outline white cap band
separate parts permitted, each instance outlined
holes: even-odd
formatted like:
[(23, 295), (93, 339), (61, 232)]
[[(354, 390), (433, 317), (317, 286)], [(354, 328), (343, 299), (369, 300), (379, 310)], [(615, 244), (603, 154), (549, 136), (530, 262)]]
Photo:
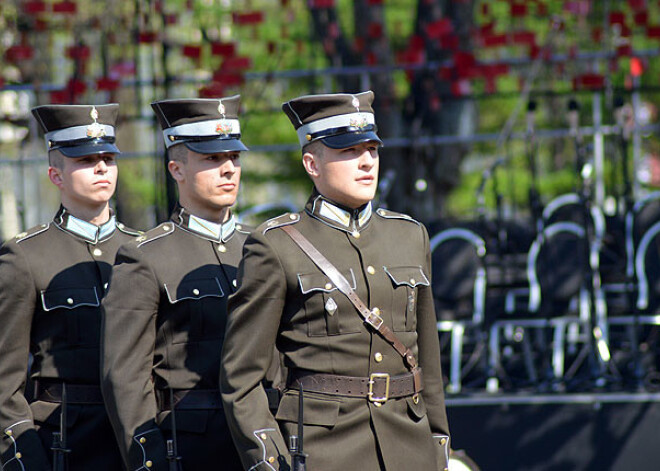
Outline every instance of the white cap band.
[(369, 125), (375, 124), (375, 118), (373, 113), (356, 112), (356, 113), (338, 115), (320, 119), (307, 124), (303, 125), (296, 130), (301, 148), (310, 142), (307, 138), (307, 134), (312, 134), (329, 129), (347, 127), (351, 126), (359, 128)]
[(71, 127), (53, 131), (45, 134), (46, 145), (51, 141), (59, 142), (70, 141), (81, 139), (98, 137), (102, 136), (111, 137), (115, 137), (115, 128), (112, 126), (98, 123), (100, 124), (94, 124), (95, 128), (95, 135), (87, 134), (91, 125), (84, 125)]
[(163, 131), (166, 148), (179, 143), (183, 142), (183, 140), (172, 140), (169, 136), (177, 136), (204, 137), (217, 135), (218, 138), (224, 135), (235, 134), (240, 134), (240, 125), (238, 119), (217, 119), (185, 124), (168, 128)]

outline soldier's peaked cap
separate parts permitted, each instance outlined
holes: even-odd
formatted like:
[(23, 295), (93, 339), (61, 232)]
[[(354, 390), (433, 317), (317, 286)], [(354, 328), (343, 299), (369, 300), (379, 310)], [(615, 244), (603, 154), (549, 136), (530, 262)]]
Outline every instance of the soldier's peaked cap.
[(282, 109), (295, 127), (301, 147), (320, 139), (328, 147), (338, 149), (347, 148), (359, 143), (374, 141), (382, 144), (377, 132), (372, 104), (375, 95), (371, 91), (354, 94), (331, 94), (309, 95), (296, 98), (283, 104)]
[(241, 133), (238, 113), (240, 102), (240, 95), (235, 95), (230, 97), (215, 99), (177, 99), (158, 101), (151, 104), (163, 131), (166, 148), (182, 143), (192, 151), (203, 154), (210, 154), (222, 152), (245, 151), (249, 149), (240, 141)]
[(115, 129), (119, 108), (119, 104), (106, 104), (104, 105), (45, 105), (32, 108), (32, 113), (44, 132), (48, 150), (58, 150), (64, 155), (71, 158), (94, 154), (109, 153), (121, 153), (115, 144)]

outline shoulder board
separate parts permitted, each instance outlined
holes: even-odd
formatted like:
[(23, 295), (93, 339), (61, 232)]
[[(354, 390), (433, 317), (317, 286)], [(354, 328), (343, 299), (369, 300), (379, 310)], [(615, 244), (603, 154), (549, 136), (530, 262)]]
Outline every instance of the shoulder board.
[(251, 226), (250, 226), (240, 223), (236, 223), (235, 227), (236, 231), (246, 234), (249, 234), (255, 229)]
[(127, 227), (123, 223), (119, 222), (116, 225), (117, 229), (121, 231), (122, 232), (135, 237), (143, 235), (144, 233), (145, 232), (141, 231)]
[(375, 211), (381, 217), (387, 219), (400, 219), (409, 221), (418, 225), (420, 225), (420, 222), (414, 219), (408, 215), (381, 208), (380, 208)]
[(269, 230), (287, 225), (288, 225), (297, 223), (300, 219), (300, 215), (297, 213), (287, 213), (271, 219), (267, 221), (261, 226), (263, 235)]
[(46, 231), (49, 227), (50, 223), (45, 223), (37, 226), (32, 227), (26, 231), (19, 233), (15, 235), (15, 239), (17, 243), (24, 241)]
[(173, 233), (175, 229), (175, 224), (171, 222), (166, 222), (159, 225), (154, 228), (147, 231), (135, 239), (135, 240), (139, 248), (142, 245), (164, 237)]

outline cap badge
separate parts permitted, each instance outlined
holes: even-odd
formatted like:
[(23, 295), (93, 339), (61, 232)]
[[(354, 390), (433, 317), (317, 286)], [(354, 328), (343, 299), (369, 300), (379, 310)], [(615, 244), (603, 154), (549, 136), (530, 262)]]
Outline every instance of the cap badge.
[(106, 134), (105, 128), (97, 122), (98, 116), (98, 112), (94, 106), (90, 112), (90, 117), (95, 121), (88, 126), (86, 131), (86, 135), (91, 138), (99, 138), (105, 136)]
[(366, 118), (360, 118), (358, 119), (351, 119), (349, 123), (350, 126), (362, 129), (368, 126), (368, 122), (367, 122)]
[(233, 129), (233, 127), (231, 123), (221, 122), (216, 125), (216, 133), (220, 134), (227, 135), (231, 133)]
[(355, 107), (358, 112), (359, 112), (359, 108), (360, 104), (359, 99), (355, 96), (353, 96), (352, 99), (352, 106)]
[(225, 107), (222, 102), (223, 101), (219, 101), (218, 110), (218, 111), (223, 117), (224, 119), (225, 113)]

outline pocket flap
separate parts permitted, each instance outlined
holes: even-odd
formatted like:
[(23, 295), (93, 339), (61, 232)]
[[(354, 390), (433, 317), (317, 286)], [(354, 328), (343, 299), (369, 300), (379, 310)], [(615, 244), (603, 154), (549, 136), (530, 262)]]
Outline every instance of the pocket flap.
[[(304, 404), (303, 423), (306, 425), (334, 426), (337, 422), (341, 400), (336, 398), (327, 398), (311, 393), (304, 393)], [(275, 419), (290, 422), (298, 422), (298, 405), (299, 401), (297, 392), (286, 392), (280, 402)]]
[(414, 288), (421, 285), (424, 286), (429, 286), (430, 282), (420, 266), (414, 267), (384, 267), (385, 271), (396, 285), (406, 285)]
[(41, 292), (42, 306), (45, 312), (58, 308), (73, 309), (82, 306), (90, 306), (97, 307), (101, 304), (95, 287), (91, 288), (70, 288), (46, 289)]
[[(303, 294), (307, 294), (311, 292), (320, 291), (328, 293), (338, 289), (337, 288), (334, 283), (323, 273), (315, 272), (317, 273), (303, 274), (298, 274), (299, 285)], [(349, 268), (349, 271), (341, 274), (347, 279), (352, 289), (356, 289), (356, 281), (353, 270)]]
[(423, 418), (427, 414), (427, 410), (422, 394), (417, 394), (417, 401), (415, 401), (414, 396), (408, 397), (406, 399), (409, 411), (414, 418), (419, 419)]
[(206, 297), (224, 297), (224, 292), (218, 279), (214, 278), (210, 278), (194, 280), (185, 280), (178, 283), (167, 283), (163, 285), (165, 289), (170, 303), (174, 304), (180, 301), (188, 299), (196, 300)]

